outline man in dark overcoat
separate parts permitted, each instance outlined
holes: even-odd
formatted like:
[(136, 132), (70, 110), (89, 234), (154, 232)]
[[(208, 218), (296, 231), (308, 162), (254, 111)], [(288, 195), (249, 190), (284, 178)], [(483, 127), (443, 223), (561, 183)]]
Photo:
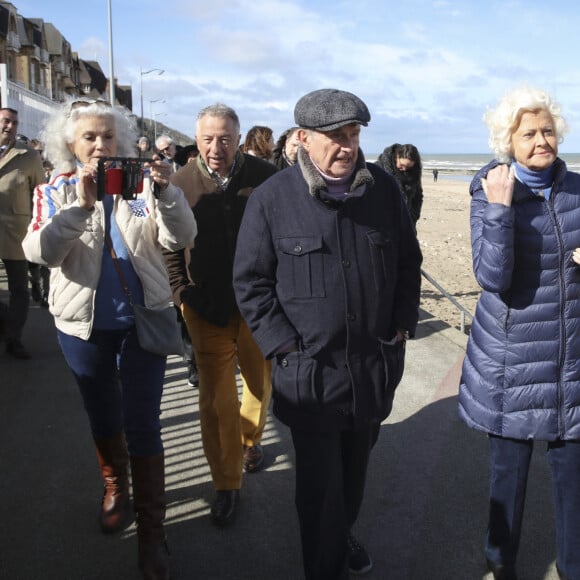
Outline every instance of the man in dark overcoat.
[(372, 559), (351, 532), (361, 506), (369, 456), (378, 435), (380, 424), (391, 411), (394, 392), (402, 374), (406, 338), (413, 335), (418, 319), (421, 255), (412, 222), (395, 180), (374, 164), (367, 164), (359, 147), (360, 129), (371, 120), (366, 104), (350, 92), (324, 88), (303, 96), (294, 108), (300, 143), (297, 164), (274, 175), (254, 191), (247, 205), (240, 229), (234, 266), (234, 285), (239, 307), (264, 355), (273, 361), (273, 386), (274, 414), (290, 427), (296, 458), (296, 503), (300, 525), (305, 575), (307, 579), (343, 580), (351, 573), (362, 574), (372, 569)]

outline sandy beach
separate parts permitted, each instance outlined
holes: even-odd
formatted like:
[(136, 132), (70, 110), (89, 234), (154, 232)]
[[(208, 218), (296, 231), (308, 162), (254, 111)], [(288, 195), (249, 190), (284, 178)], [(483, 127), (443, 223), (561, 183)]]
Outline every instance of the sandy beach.
[[(424, 172), (423, 179), (424, 201), (420, 219), (417, 225), (417, 232), (423, 254), (423, 270), (450, 294), (468, 311), (473, 314), (480, 291), (473, 275), (470, 243), (469, 210), (470, 205), (469, 182), (447, 179), (440, 172), (438, 181), (434, 184), (431, 172)], [(459, 310), (434, 286), (427, 279), (422, 278), (421, 309), (450, 326), (460, 328), (461, 318)], [(465, 322), (468, 326), (470, 321), (466, 316)]]

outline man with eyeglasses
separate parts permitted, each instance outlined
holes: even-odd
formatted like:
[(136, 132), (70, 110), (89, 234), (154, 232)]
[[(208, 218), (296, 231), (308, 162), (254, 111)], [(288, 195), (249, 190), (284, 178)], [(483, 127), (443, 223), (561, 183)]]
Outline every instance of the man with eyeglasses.
[[(199, 386), (199, 373), (189, 334), (184, 321), (181, 319), (182, 336), (183, 340), (184, 354), (183, 359), (187, 366), (187, 381), (189, 386), (196, 388)], [(183, 165), (176, 159), (177, 151), (177, 146), (172, 138), (168, 135), (163, 134), (155, 141), (156, 148), (159, 152), (164, 157), (165, 161), (171, 165), (174, 172), (180, 169)]]
[(177, 146), (173, 139), (168, 135), (164, 134), (157, 138), (156, 143), (156, 148), (163, 157), (172, 167), (174, 172), (176, 171), (182, 166), (175, 160), (175, 156), (177, 152)]
[[(210, 468), (216, 494), (211, 509), (211, 518), (216, 525), (223, 526), (233, 521), (237, 510), (243, 471), (256, 472), (263, 466), (264, 457), (261, 443), (271, 391), (270, 365), (263, 357), (237, 307), (232, 282), (232, 270), (238, 232), (247, 201), (253, 190), (276, 172), (275, 166), (265, 161), (239, 152), (240, 122), (235, 111), (221, 103), (204, 108), (198, 115), (196, 126), (196, 140), (200, 155), (172, 176), (171, 181), (184, 191), (197, 220), (198, 232), (194, 248), (166, 255), (175, 304), (180, 304), (193, 344), (199, 372), (199, 408), (203, 446)], [(240, 370), (243, 388), (241, 405), (238, 396), (236, 377), (236, 365)]]
[(36, 185), (44, 182), (44, 172), (41, 158), (36, 151), (23, 142), (16, 139), (18, 124), (18, 112), (11, 108), (0, 108), (0, 258), (3, 262), (8, 281), (9, 295), (9, 304), (1, 308), (0, 321), (0, 340), (5, 339), (7, 354), (18, 359), (29, 359), (31, 355), (22, 343), (22, 334), (28, 315), (29, 301), (28, 278), (28, 265), (21, 244), (25, 236), (31, 218), (32, 202), (32, 193)]

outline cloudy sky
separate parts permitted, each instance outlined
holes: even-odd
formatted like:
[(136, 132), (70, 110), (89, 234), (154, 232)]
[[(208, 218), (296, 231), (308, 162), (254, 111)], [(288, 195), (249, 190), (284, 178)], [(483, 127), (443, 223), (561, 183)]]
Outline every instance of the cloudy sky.
[[(114, 73), (120, 84), (133, 86), (134, 113), (140, 115), (141, 80), (145, 117), (154, 116), (163, 123), (193, 137), (195, 115), (204, 106), (219, 101), (234, 107), (240, 116), (243, 134), (254, 124), (271, 126), (276, 136), (293, 124), (293, 108), (298, 98), (313, 89), (331, 87), (353, 91), (367, 103), (373, 119), (362, 135), (362, 148), (370, 155), (395, 142), (410, 142), (426, 153), (487, 153), (487, 131), (481, 119), (483, 112), (511, 87), (528, 84), (545, 88), (560, 102), (571, 129), (560, 149), (564, 153), (580, 152), (580, 65), (578, 54), (580, 11), (571, 0), (368, 0), (112, 0)], [(21, 15), (45, 19), (55, 25), (82, 59), (97, 60), (109, 76), (109, 0), (78, 0), (71, 11), (71, 0), (12, 0)], [(163, 74), (140, 74), (155, 68), (164, 70)]]

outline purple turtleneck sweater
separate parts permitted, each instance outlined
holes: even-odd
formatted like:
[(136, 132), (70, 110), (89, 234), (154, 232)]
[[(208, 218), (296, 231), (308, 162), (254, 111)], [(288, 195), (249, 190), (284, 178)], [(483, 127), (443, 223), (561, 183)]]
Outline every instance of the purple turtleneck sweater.
[(315, 162), (310, 158), (312, 162), (327, 184), (328, 193), (328, 197), (341, 202), (349, 193), (352, 182), (353, 181), (354, 171), (349, 175), (345, 177), (337, 178), (325, 174)]

